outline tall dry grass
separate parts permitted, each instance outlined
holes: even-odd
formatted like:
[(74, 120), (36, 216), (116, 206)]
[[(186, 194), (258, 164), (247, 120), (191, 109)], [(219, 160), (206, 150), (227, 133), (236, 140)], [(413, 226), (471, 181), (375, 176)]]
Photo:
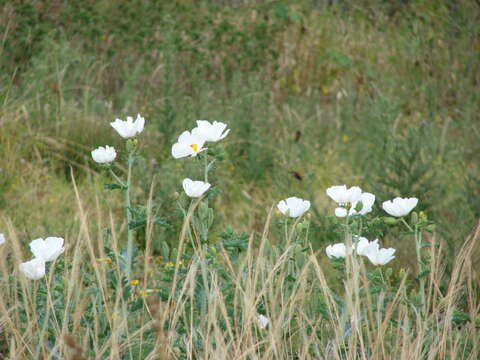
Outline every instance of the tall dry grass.
[[(112, 270), (121, 276), (120, 259), (111, 262), (104, 252), (103, 227), (109, 228), (112, 234), (109, 246), (117, 253), (126, 225), (111, 212), (106, 214), (96, 206), (86, 206), (74, 183), (79, 231), (66, 237), (67, 249), (62, 259), (52, 266), (44, 281), (29, 281), (18, 272), (18, 264), (26, 259), (15, 229), (6, 218), (8, 242), (0, 262), (2, 290), (0, 297), (1, 354), (4, 359), (314, 359), (479, 359), (479, 315), (478, 276), (473, 268), (472, 255), (478, 248), (480, 224), (467, 239), (455, 259), (451, 273), (445, 275), (443, 246), (432, 237), (431, 246), (427, 251), (430, 260), (424, 305), (415, 302), (419, 295), (409, 273), (397, 274), (386, 281), (393, 286), (374, 291), (368, 267), (360, 258), (347, 257), (344, 271), (335, 278), (326, 273), (323, 251), (306, 250), (292, 239), (293, 230), (283, 248), (272, 242), (270, 233), (273, 212), (266, 213), (264, 232), (257, 237), (251, 235), (246, 252), (235, 262), (225, 250), (219, 251), (212, 266), (210, 248), (199, 243), (191, 227), (190, 221), (198, 202), (189, 207), (179, 238), (179, 250), (169, 297), (164, 301), (155, 292), (164, 267), (155, 262), (151, 252), (152, 222), (148, 225), (146, 250), (137, 259), (136, 277), (141, 280), (128, 297), (123, 295), (129, 284), (118, 282), (114, 288), (109, 283), (108, 272)], [(259, 305), (269, 320), (268, 326), (261, 330), (257, 320)], [(460, 307), (469, 318), (461, 323), (452, 320)], [(189, 262), (182, 264), (183, 252), (189, 245), (194, 251)], [(131, 300), (141, 299), (141, 311), (131, 311)], [(199, 286), (204, 293), (205, 302), (198, 313)], [(231, 281), (232, 289), (225, 291), (225, 277)], [(44, 289), (46, 302), (37, 302)], [(90, 230), (92, 221), (99, 225), (97, 231)]]

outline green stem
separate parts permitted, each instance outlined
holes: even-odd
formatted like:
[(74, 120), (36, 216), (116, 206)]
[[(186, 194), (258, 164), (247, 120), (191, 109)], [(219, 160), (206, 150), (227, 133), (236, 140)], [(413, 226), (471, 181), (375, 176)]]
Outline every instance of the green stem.
[[(416, 224), (414, 229), (405, 221), (403, 217), (401, 219), (402, 223), (406, 226), (408, 230), (414, 233), (415, 248), (416, 252), (417, 262), (417, 275), (419, 282), (420, 289), (419, 290), (422, 301), (422, 307), (426, 306), (425, 305), (425, 280), (423, 276), (424, 269), (424, 265), (422, 259), (421, 253), (422, 235), (418, 228)], [(422, 277), (419, 276), (422, 275)]]
[(418, 226), (416, 224), (415, 227), (415, 235), (416, 251), (418, 266), (418, 273), (420, 289), (420, 293), (422, 301), (422, 308), (425, 308), (425, 279), (423, 275), (424, 270), (424, 264), (422, 260), (421, 254), (422, 236), (421, 231), (418, 230)]
[(112, 169), (113, 168), (109, 168), (109, 171), (112, 176), (118, 183), (118, 184), (124, 188), (126, 188), (126, 186), (124, 182), (116, 175)]
[(400, 218), (400, 219), (405, 226), (406, 226), (409, 231), (414, 232), (414, 229), (405, 221), (403, 217)]
[(204, 182), (208, 183), (208, 154), (208, 150), (205, 150), (204, 153), (204, 163), (205, 167), (204, 172)]
[(129, 226), (131, 222), (131, 203), (130, 194), (131, 180), (134, 150), (129, 152), (128, 159), (128, 165), (127, 182), (125, 190), (125, 201), (127, 224), (127, 253), (126, 276), (128, 281), (132, 280), (131, 279), (132, 258), (133, 254), (133, 230), (131, 230)]

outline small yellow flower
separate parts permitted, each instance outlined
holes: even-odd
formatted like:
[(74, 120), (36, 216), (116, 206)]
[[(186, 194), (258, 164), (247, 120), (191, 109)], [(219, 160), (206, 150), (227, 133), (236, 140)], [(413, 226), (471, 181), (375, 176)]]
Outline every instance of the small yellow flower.
[(152, 289), (144, 289), (146, 290), (141, 290), (138, 292), (141, 297), (144, 298), (148, 296), (148, 294), (154, 292), (154, 290)]
[(421, 211), (420, 211), (419, 215), (420, 219), (425, 220), (427, 219), (427, 216), (425, 212)]
[(98, 258), (97, 260), (102, 263), (110, 264), (113, 263), (112, 259), (108, 257), (103, 257), (105, 258)]
[(134, 286), (139, 284), (140, 281), (136, 279), (133, 280), (132, 281), (131, 279), (130, 284)]

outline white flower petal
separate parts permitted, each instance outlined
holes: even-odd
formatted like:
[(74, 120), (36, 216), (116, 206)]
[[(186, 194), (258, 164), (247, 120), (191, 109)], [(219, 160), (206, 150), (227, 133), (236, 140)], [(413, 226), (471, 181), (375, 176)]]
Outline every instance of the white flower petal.
[(195, 198), (200, 197), (210, 188), (211, 184), (201, 181), (194, 181), (188, 178), (185, 178), (182, 184), (185, 192), (189, 197), (193, 197)]
[(29, 245), (32, 252), (36, 258), (39, 258), (46, 262), (56, 260), (58, 256), (62, 254), (64, 250), (63, 244), (65, 239), (57, 237), (49, 237), (44, 240), (41, 238), (31, 241)]
[(115, 119), (115, 121), (110, 123), (110, 124), (118, 133), (121, 137), (126, 138), (130, 138), (135, 136), (143, 131), (145, 122), (145, 119), (138, 114), (136, 119), (134, 122), (132, 117), (128, 116), (126, 121), (119, 119)]
[(392, 248), (386, 249), (380, 249), (377, 242), (377, 244), (371, 244), (367, 246), (364, 250), (365, 255), (370, 261), (374, 265), (384, 265), (386, 264), (395, 258), (394, 254), (396, 250)]
[(192, 134), (198, 136), (206, 141), (212, 142), (216, 142), (224, 138), (229, 134), (229, 130), (225, 131), (227, 125), (224, 123), (215, 121), (211, 123), (205, 120), (197, 120), (197, 127), (192, 130)]
[(308, 200), (304, 200), (300, 198), (296, 197), (291, 197), (281, 201), (277, 204), (277, 208), (284, 214), (294, 218), (298, 217), (302, 215), (309, 210), (311, 204)]
[(197, 134), (195, 134), (194, 129), (191, 134), (189, 131), (184, 131), (179, 137), (177, 142), (172, 147), (172, 156), (175, 158), (180, 158), (188, 156), (195, 156), (202, 151), (206, 150), (203, 146), (206, 141)]
[(376, 239), (370, 242), (367, 238), (363, 237), (355, 237), (354, 240), (358, 240), (358, 241), (354, 247), (355, 250), (358, 255), (366, 256), (366, 254), (369, 250), (370, 247), (373, 247), (373, 249), (377, 249), (379, 248), (378, 239)]
[(337, 244), (330, 245), (326, 247), (326, 253), (329, 258), (345, 258), (346, 254), (346, 247), (344, 243), (335, 243)]
[(262, 329), (266, 328), (269, 322), (269, 319), (265, 316), (261, 314), (259, 314), (257, 318), (258, 325), (260, 329)]
[(5, 243), (6, 241), (5, 235), (2, 233), (0, 233), (0, 245)]
[(108, 163), (114, 161), (117, 155), (115, 150), (113, 147), (107, 145), (107, 146), (103, 147), (101, 146), (91, 152), (92, 157), (95, 162), (100, 163)]
[(335, 210), (335, 216), (339, 217), (343, 217), (347, 216), (348, 213), (346, 209), (342, 207), (337, 207)]
[(336, 202), (339, 203), (343, 203), (341, 204), (348, 202), (348, 194), (346, 185), (339, 185), (335, 186), (332, 186), (328, 188), (327, 187), (326, 194)]
[[(372, 208), (375, 201), (375, 195), (372, 194), (367, 192), (363, 192), (365, 193), (361, 193), (360, 197), (357, 202), (352, 203), (352, 205), (349, 211), (349, 215), (357, 214), (364, 215), (372, 211)], [(362, 206), (362, 208), (357, 212), (356, 208), (359, 202), (361, 202)]]
[(189, 146), (184, 144), (179, 143), (175, 143), (172, 147), (172, 156), (177, 159), (185, 157), (190, 156), (194, 153), (193, 149)]
[(26, 262), (21, 263), (19, 267), (21, 271), (27, 278), (35, 280), (42, 278), (45, 274), (45, 261), (41, 258), (35, 258), (31, 260)]
[(418, 198), (403, 198), (397, 197), (392, 200), (385, 201), (382, 203), (382, 207), (390, 216), (400, 217), (408, 215), (418, 203)]

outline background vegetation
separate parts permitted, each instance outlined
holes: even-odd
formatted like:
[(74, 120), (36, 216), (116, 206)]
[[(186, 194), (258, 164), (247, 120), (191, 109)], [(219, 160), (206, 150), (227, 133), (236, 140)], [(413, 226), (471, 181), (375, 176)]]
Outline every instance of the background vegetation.
[[(181, 0), (169, 1), (7, 1), (1, 5), (0, 36), (0, 230), (19, 243), (17, 258), (32, 238), (56, 235), (75, 240), (88, 234), (94, 244), (105, 238), (104, 229), (115, 222), (119, 237), (123, 234), (121, 196), (103, 189), (106, 177), (91, 160), (90, 151), (100, 145), (122, 146), (118, 137), (109, 126), (110, 121), (139, 113), (146, 117), (146, 129), (141, 137), (141, 161), (133, 176), (139, 183), (134, 192), (134, 203), (145, 203), (151, 194), (151, 210), (165, 225), (137, 232), (137, 239), (143, 247), (150, 240), (152, 256), (160, 264), (167, 262), (178, 241), (184, 218), (177, 205), (183, 177), (200, 177), (200, 172), (192, 162), (172, 160), (170, 148), (182, 130), (192, 128), (196, 119), (225, 121), (232, 130), (225, 142), (225, 155), (212, 180), (219, 192), (209, 203), (216, 210), (211, 243), (219, 241), (228, 223), (237, 233), (262, 234), (269, 210), (278, 200), (295, 195), (312, 200), (310, 243), (319, 250), (343, 237), (331, 216), (334, 207), (325, 194), (326, 187), (336, 184), (358, 185), (377, 196), (378, 202), (397, 196), (418, 196), (420, 210), (436, 223), (436, 238), (446, 251), (443, 260), (447, 274), (453, 271), (457, 256), (480, 216), (480, 5), (474, 1), (413, 0), (401, 2), (379, 1), (290, 1), (234, 2)], [(395, 229), (381, 228), (385, 245), (399, 249), (394, 269), (414, 267), (410, 246)], [(479, 250), (471, 246), (472, 268), (478, 267)], [(436, 284), (446, 286), (448, 279), (438, 278)], [(272, 229), (273, 240), (283, 233)], [(71, 280), (81, 276), (72, 269)]]

